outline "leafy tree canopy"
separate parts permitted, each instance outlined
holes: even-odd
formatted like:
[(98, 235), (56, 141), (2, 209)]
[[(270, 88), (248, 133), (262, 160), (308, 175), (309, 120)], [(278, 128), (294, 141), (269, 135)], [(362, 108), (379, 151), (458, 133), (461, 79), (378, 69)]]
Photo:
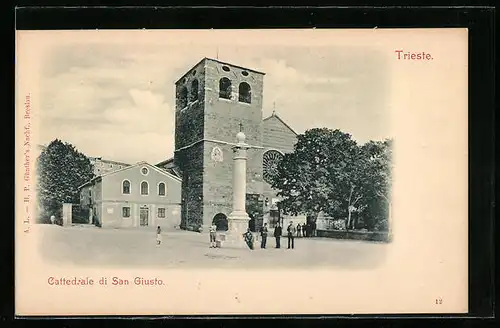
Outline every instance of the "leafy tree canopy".
[(79, 192), (78, 187), (94, 177), (92, 164), (89, 159), (72, 145), (68, 143), (63, 143), (60, 139), (55, 139), (42, 152), (37, 160), (37, 190), (38, 200), (42, 209), (41, 218), (54, 214), (59, 213), (62, 207), (62, 203), (74, 203), (79, 202)]
[(341, 131), (324, 128), (314, 128), (299, 136), (293, 152), (285, 155), (278, 167), (278, 173), (273, 180), (272, 187), (277, 190), (282, 199), (280, 206), (286, 213), (293, 214), (303, 213), (312, 214), (322, 212), (334, 217), (350, 217), (351, 211), (362, 212), (376, 207), (372, 204), (379, 204), (382, 199), (389, 200), (392, 140), (372, 141), (360, 146), (352, 139), (350, 135)]

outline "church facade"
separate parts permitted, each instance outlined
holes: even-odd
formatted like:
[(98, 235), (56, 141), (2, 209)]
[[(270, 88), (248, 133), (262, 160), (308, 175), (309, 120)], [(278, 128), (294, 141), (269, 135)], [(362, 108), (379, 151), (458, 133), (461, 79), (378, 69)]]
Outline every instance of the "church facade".
[[(215, 223), (221, 231), (227, 229), (227, 219), (232, 210), (232, 171), (233, 167), (232, 154), (232, 144), (236, 143), (235, 136), (242, 129), (247, 137), (246, 142), (255, 147), (248, 151), (246, 209), (251, 218), (250, 228), (255, 231), (266, 221), (272, 228), (279, 219), (284, 224), (290, 219), (282, 215), (277, 206), (278, 199), (269, 182), (276, 171), (276, 167), (285, 153), (293, 151), (298, 136), (275, 112), (269, 117), (263, 119), (263, 86), (265, 73), (208, 58), (204, 58), (187, 72), (175, 83), (176, 93), (175, 120), (175, 146), (174, 157), (156, 165), (181, 179), (181, 228), (189, 230), (205, 229)], [(294, 217), (294, 221), (305, 221), (305, 217)]]

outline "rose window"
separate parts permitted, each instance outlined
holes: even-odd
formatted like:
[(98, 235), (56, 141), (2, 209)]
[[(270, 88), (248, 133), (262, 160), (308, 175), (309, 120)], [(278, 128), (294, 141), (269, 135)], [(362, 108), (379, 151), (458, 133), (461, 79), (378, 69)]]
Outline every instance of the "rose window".
[(277, 176), (278, 172), (278, 166), (282, 159), (283, 159), (283, 155), (279, 152), (275, 150), (272, 150), (265, 152), (263, 156), (263, 177), (266, 182), (270, 184), (272, 183), (273, 179)]

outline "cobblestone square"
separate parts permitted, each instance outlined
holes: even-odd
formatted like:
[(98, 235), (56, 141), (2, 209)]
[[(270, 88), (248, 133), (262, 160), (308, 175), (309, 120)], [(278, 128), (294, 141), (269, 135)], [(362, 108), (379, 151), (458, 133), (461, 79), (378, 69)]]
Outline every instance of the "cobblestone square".
[(373, 242), (342, 240), (327, 238), (295, 238), (295, 249), (287, 249), (287, 237), (281, 239), (281, 249), (275, 249), (275, 238), (268, 238), (266, 249), (260, 249), (260, 241), (256, 241), (254, 251), (246, 247), (238, 248), (221, 247), (223, 248), (209, 248), (209, 235), (205, 233), (197, 233), (178, 230), (162, 232), (163, 240), (160, 246), (156, 245), (155, 228), (131, 229), (106, 229), (89, 226), (71, 226), (67, 227), (44, 225), (39, 227), (40, 235), (40, 250), (44, 252), (43, 259), (51, 263), (69, 263), (85, 266), (118, 267), (179, 268), (242, 268), (296, 268), (328, 266), (341, 269), (370, 268), (379, 265), (384, 259), (388, 244)]

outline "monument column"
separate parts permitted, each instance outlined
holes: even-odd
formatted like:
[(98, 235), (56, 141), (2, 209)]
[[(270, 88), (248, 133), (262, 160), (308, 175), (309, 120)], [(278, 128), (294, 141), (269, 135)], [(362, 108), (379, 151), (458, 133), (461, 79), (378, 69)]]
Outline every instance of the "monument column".
[(250, 219), (246, 211), (246, 174), (247, 154), (247, 150), (251, 147), (245, 143), (245, 134), (241, 131), (236, 135), (237, 143), (233, 148), (233, 207), (228, 219), (229, 241), (232, 245), (246, 247), (242, 236), (247, 230)]

